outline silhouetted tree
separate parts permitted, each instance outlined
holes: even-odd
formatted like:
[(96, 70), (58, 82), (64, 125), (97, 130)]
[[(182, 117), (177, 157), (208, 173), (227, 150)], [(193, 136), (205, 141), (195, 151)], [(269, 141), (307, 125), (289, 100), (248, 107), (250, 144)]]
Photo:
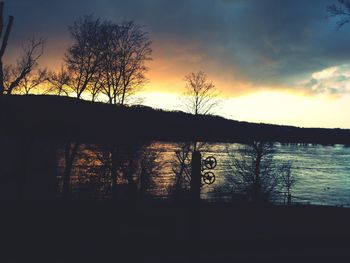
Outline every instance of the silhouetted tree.
[(71, 176), (74, 163), (77, 153), (79, 149), (80, 144), (81, 143), (68, 140), (65, 144), (64, 155), (65, 164), (64, 169), (63, 179), (62, 192), (62, 196), (63, 200), (70, 200), (71, 198)]
[(287, 197), (287, 204), (290, 205), (291, 203), (292, 195), (291, 191), (296, 182), (296, 179), (294, 175), (293, 177), (292, 171), (292, 167), (291, 163), (287, 162), (288, 163), (282, 164), (281, 171), (282, 177), (281, 184), (283, 191), (284, 189), (285, 197)]
[(3, 11), (4, 7), (4, 2), (0, 2), (0, 37), (1, 41), (0, 54), (0, 95), (7, 94), (9, 95), (12, 94), (13, 90), (18, 87), (21, 83), (33, 69), (37, 66), (37, 62), (43, 53), (43, 49), (44, 43), (43, 39), (38, 39), (34, 38), (34, 37), (23, 46), (22, 54), (17, 60), (16, 65), (4, 65), (3, 59), (8, 43), (9, 38), (12, 28), (14, 20), (14, 16), (10, 16), (6, 25), (4, 19)]
[(48, 93), (49, 93), (61, 96), (61, 95), (65, 96), (69, 96), (70, 92), (72, 92), (69, 85), (70, 85), (70, 81), (71, 77), (68, 70), (63, 66), (61, 66), (60, 70), (56, 72), (49, 72), (48, 75), (48, 80), (49, 84)]
[(334, 4), (327, 6), (327, 11), (331, 17), (339, 17), (340, 19), (337, 23), (337, 27), (338, 29), (342, 27), (344, 25), (350, 22), (350, 1), (348, 0), (337, 0), (338, 4)]
[(121, 95), (122, 91), (121, 83), (122, 83), (121, 67), (120, 52), (118, 45), (119, 38), (121, 37), (121, 33), (118, 25), (110, 23), (106, 29), (108, 32), (106, 40), (106, 45), (107, 47), (103, 62), (100, 69), (101, 77), (100, 75), (101, 89), (101, 93), (107, 97), (110, 104), (114, 104), (121, 103), (119, 99)]
[[(76, 158), (78, 165), (80, 168), (80, 174), (84, 177), (81, 181), (85, 180), (88, 174), (94, 174), (92, 175), (99, 178), (97, 181), (102, 182), (98, 187), (102, 189), (105, 195), (111, 197), (112, 199), (116, 199), (118, 195), (118, 184), (128, 182), (128, 174), (125, 173), (129, 171), (129, 161), (126, 153), (119, 143), (117, 148), (115, 143), (110, 143), (112, 144), (88, 146), (86, 144), (82, 144)], [(132, 171), (137, 170), (133, 166)], [(91, 182), (96, 182), (94, 178)], [(132, 164), (134, 164), (134, 160), (132, 160)], [(116, 152), (112, 153), (114, 149)], [(86, 180), (92, 179), (90, 178)]]
[(156, 178), (159, 174), (161, 170), (162, 166), (162, 165), (158, 160), (159, 156), (159, 152), (154, 150), (149, 149), (146, 147), (144, 147), (140, 163), (139, 182), (139, 187), (141, 195), (142, 199), (143, 198), (147, 197), (147, 190), (154, 186), (154, 182), (153, 178)]
[(195, 115), (201, 114), (205, 115), (207, 114), (211, 114), (213, 109), (217, 106), (218, 102), (217, 97), (218, 94), (214, 84), (207, 80), (207, 75), (202, 71), (200, 71), (195, 73), (191, 73), (185, 76), (186, 86), (186, 90), (185, 94), (184, 105), (187, 111), (187, 112), (191, 113)]
[(75, 22), (73, 26), (69, 28), (74, 42), (68, 51), (65, 58), (70, 77), (68, 86), (79, 99), (85, 91), (90, 92), (92, 101), (95, 101), (100, 93), (107, 97), (110, 104), (119, 104), (123, 105), (127, 103), (129, 97), (133, 95), (146, 81), (145, 73), (147, 70), (146, 61), (150, 60), (152, 51), (148, 33), (132, 21), (119, 24), (115, 24), (109, 21), (102, 21), (91, 16), (86, 16), (81, 20)]
[(37, 89), (48, 80), (48, 74), (46, 69), (39, 69), (35, 71), (32, 71), (24, 77), (22, 81), (20, 82), (18, 86), (14, 91), (14, 93), (24, 94), (27, 95), (31, 93), (32, 91)]
[[(97, 194), (104, 198), (109, 197), (111, 197), (112, 193), (112, 184), (111, 171), (110, 152), (109, 147), (102, 146), (99, 147), (95, 147), (98, 148), (94, 150), (95, 156), (91, 160), (88, 168), (90, 173), (94, 173), (96, 178), (97, 179), (93, 180), (98, 187), (98, 192)], [(83, 160), (86, 160), (85, 156)]]
[(108, 159), (109, 153), (104, 145), (96, 144), (82, 144), (79, 148), (76, 158), (72, 175), (74, 175), (74, 180), (72, 180), (72, 188), (75, 198), (86, 200), (91, 200), (106, 199), (110, 197), (111, 193), (111, 188), (110, 167), (109, 162), (105, 162)]
[[(193, 72), (185, 76), (186, 87), (186, 91), (184, 95), (185, 97), (183, 102), (187, 112), (191, 113), (195, 115), (200, 115), (198, 114), (204, 115), (211, 114), (213, 110), (218, 104), (218, 100), (217, 98), (218, 94), (214, 84), (207, 80), (207, 75), (203, 71), (199, 71), (193, 74)], [(197, 148), (197, 142), (193, 142), (195, 151)]]
[(87, 87), (87, 91), (90, 95), (91, 97), (91, 101), (95, 102), (96, 101), (97, 101), (100, 94), (103, 86), (103, 82), (101, 80), (102, 76), (102, 72), (100, 70), (94, 77), (92, 80), (92, 83)]
[(146, 79), (144, 74), (147, 69), (145, 65), (145, 61), (150, 60), (150, 56), (152, 52), (151, 46), (151, 42), (148, 37), (148, 33), (143, 31), (141, 27), (133, 22), (132, 21), (121, 24), (121, 37), (119, 41), (118, 45), (120, 52), (120, 69), (122, 77), (122, 88), (121, 103), (123, 106), (126, 101), (128, 96), (132, 95), (137, 87), (144, 83)]
[[(106, 35), (105, 24), (101, 23), (99, 19), (95, 19), (91, 16), (85, 16), (84, 18), (78, 21), (74, 22), (73, 26), (69, 27), (70, 34), (73, 40), (73, 44), (67, 51), (65, 58), (67, 69), (62, 68), (61, 72), (51, 75), (51, 83), (57, 92), (61, 94), (64, 93), (68, 95), (72, 92), (76, 95), (77, 98), (81, 98), (82, 94), (87, 90), (90, 85), (93, 85), (104, 55), (104, 51), (106, 47), (104, 39)], [(65, 147), (65, 167), (63, 183), (63, 199), (70, 199), (70, 179), (73, 165), (80, 143), (75, 141), (67, 140)]]
[[(126, 197), (130, 200), (135, 200), (138, 196), (138, 189), (140, 188), (141, 195), (145, 195), (145, 188), (150, 181), (148, 180), (151, 172), (156, 172), (156, 167), (155, 163), (152, 163), (153, 158), (152, 155), (153, 154), (144, 143), (135, 141), (125, 141), (122, 143), (114, 144), (116, 152), (113, 154), (111, 154), (112, 168), (112, 178), (114, 185), (112, 191), (118, 191), (119, 186), (117, 186), (118, 181), (125, 186), (124, 190), (128, 190), (123, 194), (126, 194), (125, 198)], [(118, 193), (114, 192), (113, 193), (112, 197), (116, 198), (117, 194)]]
[(106, 35), (105, 24), (100, 21), (100, 19), (95, 19), (91, 16), (86, 16), (82, 19), (75, 22), (69, 29), (73, 42), (72, 46), (68, 50), (65, 57), (67, 68), (70, 74), (69, 85), (72, 91), (76, 96), (77, 98), (81, 98), (82, 94), (93, 82), (94, 78), (97, 74), (106, 49), (105, 40)]
[[(193, 74), (193, 72), (185, 76), (186, 87), (186, 91), (184, 95), (183, 104), (187, 112), (197, 115), (203, 114), (204, 115), (211, 114), (213, 109), (217, 106), (218, 102), (217, 97), (218, 94), (216, 90), (215, 86), (212, 82), (208, 81), (207, 76), (203, 71), (199, 71)], [(206, 144), (202, 142), (199, 146), (197, 141), (193, 141), (178, 145), (180, 150), (175, 153), (176, 157), (174, 165), (173, 170), (176, 176), (175, 188), (176, 194), (182, 186), (184, 182), (191, 182), (190, 167), (192, 152), (198, 150)]]
[(1, 67), (0, 72), (0, 94), (4, 94), (11, 95), (15, 89), (21, 86), (26, 85), (22, 83), (25, 82), (32, 77), (28, 76), (32, 71), (38, 64), (37, 62), (42, 55), (43, 54), (44, 40), (40, 39), (32, 38), (31, 40), (27, 41), (23, 47), (22, 54), (18, 59), (15, 65), (9, 65), (3, 66), (2, 60), (0, 63)]
[(145, 74), (147, 70), (145, 62), (151, 59), (152, 50), (151, 47), (151, 43), (147, 32), (143, 31), (142, 27), (136, 24), (132, 21), (125, 22), (120, 25), (110, 23), (106, 23), (106, 31), (108, 32), (106, 41), (107, 47), (103, 63), (101, 68), (103, 85), (101, 85), (101, 92), (108, 97), (109, 103), (125, 105), (129, 97), (135, 94), (136, 91), (145, 83), (146, 79)]
[[(72, 140), (68, 138), (64, 145), (64, 168), (62, 186), (62, 198), (65, 200), (71, 200), (71, 176), (73, 168), (77, 153), (79, 149), (80, 143), (76, 141)], [(71, 75), (68, 69), (63, 66), (61, 66), (60, 70), (56, 72), (52, 72), (48, 73), (48, 77), (49, 87), (47, 92), (53, 94), (61, 96), (62, 95), (69, 96), (72, 91), (71, 84)]]
[[(286, 185), (286, 181), (284, 180), (286, 176), (291, 176), (289, 165), (280, 165), (273, 161), (275, 151), (273, 143), (255, 141), (229, 153), (231, 160), (231, 176), (229, 176), (228, 180), (232, 185), (232, 192), (245, 195), (250, 201), (255, 203), (268, 202), (281, 192)], [(289, 184), (289, 188), (293, 185)]]
[[(141, 27), (132, 22), (126, 22), (120, 25), (106, 21), (99, 23), (101, 32), (99, 41), (104, 43), (100, 53), (101, 57), (94, 73), (90, 78), (90, 82), (85, 89), (90, 92), (92, 100), (96, 100), (100, 93), (106, 96), (110, 104), (116, 104), (125, 105), (130, 97), (138, 90), (146, 80), (145, 73), (147, 69), (145, 62), (151, 59), (151, 42), (148, 37), (148, 33), (143, 31)], [(123, 164), (120, 148), (121, 146), (117, 143), (112, 143), (110, 151), (111, 172), (113, 197), (117, 197), (117, 179), (118, 171)], [(135, 184), (133, 180), (133, 157), (132, 152), (129, 152), (127, 170), (125, 167), (123, 173), (126, 177), (130, 189), (134, 188)]]

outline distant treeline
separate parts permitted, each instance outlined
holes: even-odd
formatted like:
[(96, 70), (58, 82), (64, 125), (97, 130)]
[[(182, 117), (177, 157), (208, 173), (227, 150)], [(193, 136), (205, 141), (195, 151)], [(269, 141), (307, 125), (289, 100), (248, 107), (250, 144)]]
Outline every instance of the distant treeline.
[(58, 139), (65, 139), (96, 142), (103, 141), (150, 140), (183, 141), (228, 142), (249, 142), (255, 140), (288, 143), (342, 144), (350, 144), (350, 130), (338, 129), (304, 128), (264, 124), (258, 124), (229, 120), (218, 116), (202, 115), (194, 115), (178, 111), (170, 112), (143, 106), (126, 107), (85, 101), (67, 97), (36, 95), (27, 96), (0, 96), (0, 119), (1, 127), (0, 132), (1, 136)]

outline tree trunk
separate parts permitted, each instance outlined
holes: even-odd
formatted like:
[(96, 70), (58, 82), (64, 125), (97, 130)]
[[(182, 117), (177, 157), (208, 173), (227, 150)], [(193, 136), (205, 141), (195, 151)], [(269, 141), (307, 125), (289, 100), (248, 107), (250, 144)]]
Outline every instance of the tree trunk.
[(137, 190), (137, 186), (133, 178), (134, 170), (134, 162), (132, 153), (132, 149), (129, 149), (128, 158), (128, 170), (127, 175), (128, 187), (128, 191), (129, 199), (135, 199)]
[(79, 147), (79, 143), (77, 142), (71, 143), (69, 140), (66, 144), (65, 149), (65, 167), (63, 179), (62, 198), (64, 200), (70, 200), (71, 198), (70, 179), (73, 165), (76, 155), (77, 151)]
[[(8, 40), (12, 27), (14, 19), (14, 17), (13, 16), (9, 16), (9, 21), (6, 28), (4, 36), (2, 40), (1, 48), (0, 49), (0, 95), (6, 94), (5, 93), (4, 80), (3, 65), (3, 61), (2, 61), (7, 45)], [(3, 24), (3, 4), (1, 1), (0, 15), (1, 31), (1, 36), (2, 34), (4, 22)]]
[(112, 200), (117, 200), (117, 175), (119, 154), (117, 146), (114, 144), (113, 143), (111, 150), (111, 171), (112, 189)]
[(125, 95), (126, 91), (126, 87), (124, 87), (123, 90), (121, 102), (121, 105), (124, 105)]

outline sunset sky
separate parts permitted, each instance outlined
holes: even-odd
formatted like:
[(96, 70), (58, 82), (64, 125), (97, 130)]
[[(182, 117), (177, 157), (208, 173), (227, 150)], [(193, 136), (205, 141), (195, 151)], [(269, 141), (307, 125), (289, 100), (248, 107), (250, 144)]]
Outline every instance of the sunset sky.
[(132, 20), (145, 26), (153, 43), (153, 61), (149, 62), (148, 82), (141, 94), (145, 99), (145, 104), (155, 107), (167, 109), (179, 109), (179, 97), (185, 89), (184, 77), (187, 73), (203, 70), (221, 93), (221, 103), (215, 113), (225, 117), (243, 121), (260, 122), (311, 127), (350, 128), (350, 23), (336, 31), (336, 18), (327, 18), (326, 6), (337, 0), (182, 0), (62, 0), (58, 1), (44, 0), (6, 0), (5, 5), (5, 14), (15, 15), (15, 23), (9, 43), (9, 48), (5, 59), (9, 62), (14, 60), (22, 42), (33, 35), (46, 37), (45, 53), (40, 62), (40, 66), (52, 69), (58, 68), (63, 62), (62, 58), (71, 41), (67, 28), (74, 21), (86, 14), (90, 14), (117, 22)]

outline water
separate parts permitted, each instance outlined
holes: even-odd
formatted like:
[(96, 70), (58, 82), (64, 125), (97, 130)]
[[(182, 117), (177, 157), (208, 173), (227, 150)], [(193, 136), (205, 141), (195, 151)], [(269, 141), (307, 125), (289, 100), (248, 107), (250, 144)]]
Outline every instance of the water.
[[(350, 207), (350, 148), (342, 145), (327, 146), (315, 145), (289, 145), (275, 144), (274, 163), (286, 162), (290, 162), (292, 166), (292, 174), (296, 178), (296, 182), (292, 189), (293, 202), (298, 203), (306, 203), (322, 205), (343, 206)], [(229, 177), (233, 175), (230, 166), (230, 157), (227, 151), (229, 150), (234, 157), (237, 154), (236, 149), (243, 146), (239, 144), (230, 144), (217, 143), (213, 144), (205, 144), (201, 150), (203, 158), (214, 155), (218, 163), (214, 171), (216, 178), (214, 185), (204, 185), (201, 192), (201, 198), (208, 200), (225, 200), (230, 197), (230, 192), (218, 191), (223, 186), (231, 187)], [(179, 144), (173, 143), (153, 142), (146, 149), (157, 153), (156, 161), (158, 168), (157, 174), (152, 175), (153, 185), (146, 190), (154, 197), (159, 198), (168, 198), (171, 194), (170, 190), (175, 182), (175, 175), (173, 169), (175, 161), (175, 151), (179, 149)], [(80, 158), (79, 165), (80, 175), (83, 170), (85, 158)], [(91, 149), (89, 160), (94, 159)], [(89, 152), (89, 147), (85, 146), (84, 152)], [(85, 165), (91, 165), (91, 160), (90, 162)], [(94, 150), (96, 153), (96, 146)]]
[(286, 159), (291, 161), (293, 166), (293, 173), (297, 176), (297, 181), (294, 188), (294, 194), (301, 202), (308, 202), (313, 204), (350, 206), (350, 167), (349, 163), (350, 157), (350, 148), (346, 147), (342, 145), (328, 146), (311, 145), (307, 146), (283, 146), (279, 145), (277, 148), (276, 159)]
[[(289, 145), (275, 144), (274, 162), (290, 162), (292, 166), (292, 173), (296, 180), (292, 190), (293, 198), (293, 202), (323, 205), (342, 206), (350, 207), (350, 148), (342, 145), (329, 146), (315, 145)], [(202, 190), (202, 198), (207, 199), (227, 198), (226, 193), (217, 193), (216, 189), (225, 184), (229, 184), (227, 177), (232, 175), (230, 173), (230, 158), (227, 152), (228, 148), (234, 156), (235, 154), (235, 149), (243, 146), (239, 144), (207, 144), (202, 152), (203, 158), (212, 155), (216, 157), (218, 164), (214, 171), (216, 176), (216, 180), (214, 184), (209, 186), (205, 185)], [(162, 175), (157, 181), (162, 181), (162, 186), (173, 183), (174, 174), (171, 169), (176, 148), (176, 144), (154, 143), (152, 148), (161, 150), (161, 158), (159, 161), (163, 162)], [(157, 194), (161, 195), (165, 193), (166, 189), (161, 188)]]

